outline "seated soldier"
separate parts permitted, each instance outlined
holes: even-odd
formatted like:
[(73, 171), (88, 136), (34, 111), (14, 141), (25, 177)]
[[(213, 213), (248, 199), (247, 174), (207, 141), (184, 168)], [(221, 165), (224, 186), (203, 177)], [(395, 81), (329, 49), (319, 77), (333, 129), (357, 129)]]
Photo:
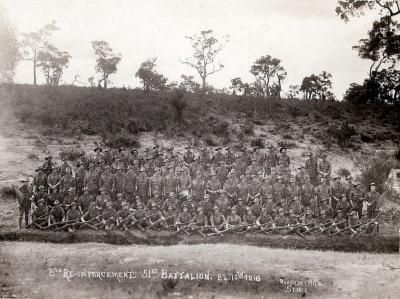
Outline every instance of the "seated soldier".
[(303, 220), (303, 225), (300, 229), (300, 232), (303, 233), (308, 232), (316, 225), (316, 221), (311, 210), (308, 208), (306, 211), (305, 216)]
[(69, 233), (74, 233), (76, 232), (77, 224), (78, 223), (80, 222), (81, 215), (78, 209), (77, 208), (77, 204), (75, 201), (71, 203), (70, 207), (71, 208), (67, 211), (65, 219), (67, 223), (68, 222), (72, 221), (76, 225), (70, 226), (67, 228)]
[(338, 211), (341, 211), (343, 216), (347, 219), (349, 213), (352, 208), (352, 207), (345, 193), (343, 193), (339, 198), (337, 203), (336, 204), (336, 209), (334, 212), (334, 217), (337, 217)]
[(154, 202), (151, 207), (151, 209), (148, 214), (149, 214), (148, 223), (146, 223), (147, 228), (161, 229), (167, 227), (167, 224), (165, 223), (165, 219), (161, 211)]
[(296, 234), (302, 237), (304, 237), (304, 236), (301, 231), (300, 227), (296, 227), (296, 226), (301, 225), (301, 221), (297, 215), (296, 216), (293, 209), (289, 209), (288, 218), (288, 223), (290, 227), (286, 233), (287, 234), (295, 233)]
[(171, 205), (175, 207), (177, 206), (178, 202), (177, 198), (176, 197), (174, 192), (169, 192), (169, 197), (165, 200), (163, 205), (162, 208), (164, 210), (166, 210), (168, 205), (170, 204)]
[(118, 216), (117, 220), (117, 224), (121, 230), (128, 230), (127, 226), (131, 223), (132, 219), (131, 214), (132, 210), (131, 212), (128, 202), (124, 200), (124, 201), (121, 202), (121, 212)]
[(46, 188), (42, 185), (41, 184), (38, 188), (36, 194), (35, 192), (32, 199), (33, 207), (34, 209), (38, 204), (39, 201), (42, 200), (44, 201), (44, 205), (48, 206), (49, 202), (49, 197), (47, 193), (46, 192)]
[(63, 207), (65, 211), (68, 211), (73, 202), (77, 203), (78, 199), (77, 195), (75, 193), (75, 188), (71, 187), (72, 188), (69, 188), (68, 192), (64, 199), (63, 203)]
[(48, 224), (48, 209), (45, 203), (44, 199), (39, 199), (41, 200), (38, 200), (36, 209), (33, 211), (32, 216), (32, 224), (36, 227), (40, 229), (41, 229)]
[[(143, 231), (150, 223), (146, 218), (147, 216), (151, 216), (151, 214), (147, 214), (144, 204), (140, 203), (140, 199), (137, 199), (135, 210), (133, 212), (132, 222), (126, 227), (131, 228), (129, 227), (137, 228)], [(151, 213), (150, 210), (149, 213)]]
[(107, 230), (109, 230), (113, 228), (116, 224), (117, 220), (116, 217), (117, 211), (113, 208), (112, 203), (111, 201), (107, 201), (106, 206), (106, 207), (103, 212), (102, 221), (102, 225), (100, 226)]
[(217, 232), (224, 230), (226, 227), (226, 219), (224, 215), (221, 212), (218, 206), (214, 206), (213, 211), (213, 212), (210, 217), (210, 223), (214, 231)]
[(49, 216), (49, 225), (63, 222), (65, 219), (65, 212), (61, 205), (60, 207), (60, 203), (57, 199), (54, 203), (54, 207), (53, 207)]
[(190, 228), (192, 231), (196, 231), (204, 237), (203, 231), (207, 229), (206, 226), (207, 228), (208, 223), (207, 218), (204, 214), (202, 209), (201, 206), (198, 210), (197, 215), (194, 216), (191, 221)]
[(106, 203), (110, 201), (111, 201), (111, 199), (109, 195), (108, 196), (107, 188), (103, 187), (100, 188), (100, 193), (96, 198), (96, 205), (100, 206), (103, 210), (106, 206)]
[(190, 223), (192, 218), (191, 214), (188, 212), (188, 208), (187, 206), (183, 206), (183, 209), (181, 213), (179, 213), (176, 219), (175, 226), (177, 227), (177, 231), (180, 231), (181, 227), (186, 225)]
[(261, 213), (262, 207), (260, 204), (260, 198), (256, 198), (254, 201), (254, 204), (250, 207), (254, 216), (257, 218), (259, 217)]
[(246, 212), (243, 216), (243, 224), (247, 225), (246, 229), (248, 230), (249, 229), (253, 226), (255, 225), (257, 218), (253, 213), (251, 208), (247, 208), (246, 211)]
[(227, 228), (233, 227), (238, 225), (242, 224), (241, 218), (238, 214), (237, 216), (237, 209), (235, 206), (231, 208), (231, 212), (228, 216), (226, 220), (227, 224)]
[(328, 234), (332, 234), (338, 232), (346, 227), (347, 223), (347, 220), (344, 216), (343, 218), (343, 214), (342, 210), (337, 210), (336, 215), (335, 219), (334, 217), (334, 222), (328, 232)]
[(198, 203), (197, 208), (200, 207), (203, 209), (203, 212), (208, 218), (210, 214), (211, 214), (213, 205), (212, 204), (210, 201), (210, 198), (208, 194), (205, 194), (203, 200), (202, 200)]
[(256, 224), (260, 226), (260, 229), (271, 227), (273, 226), (274, 220), (273, 218), (266, 207), (262, 207), (261, 213), (259, 217), (257, 218), (256, 223)]
[(227, 214), (227, 211), (230, 205), (230, 202), (228, 197), (226, 191), (222, 191), (221, 194), (217, 200), (216, 199), (215, 205), (218, 206), (219, 209), (222, 214)]
[(94, 225), (100, 224), (101, 220), (101, 216), (103, 209), (102, 207), (97, 205), (95, 201), (93, 201), (90, 205), (87, 211), (82, 215), (81, 220), (82, 222), (86, 222), (90, 223)]
[(163, 215), (165, 219), (165, 224), (166, 222), (167, 227), (173, 227), (176, 222), (177, 216), (177, 211), (176, 211), (174, 206), (170, 204), (167, 205), (167, 210), (163, 212)]
[(236, 208), (236, 212), (239, 217), (242, 218), (246, 211), (246, 207), (247, 208), (245, 204), (244, 203), (242, 198), (238, 198), (238, 204), (234, 206)]
[(195, 210), (196, 204), (193, 200), (193, 198), (191, 194), (188, 194), (186, 198), (187, 199), (183, 201), (181, 205), (181, 209), (183, 209), (183, 206), (187, 206), (188, 207), (188, 211), (192, 216), (196, 215), (196, 211)]
[(86, 213), (88, 211), (89, 207), (92, 202), (93, 198), (89, 193), (89, 191), (87, 187), (84, 187), (83, 189), (83, 193), (78, 199), (78, 208), (82, 215)]
[(324, 210), (327, 217), (332, 218), (333, 218), (334, 214), (334, 210), (333, 209), (328, 203), (328, 198), (324, 197), (321, 199), (321, 203), (319, 207), (320, 210)]
[[(285, 215), (285, 211), (283, 208), (279, 208), (278, 210), (278, 214), (274, 219), (274, 227), (278, 227), (282, 228), (288, 225), (289, 223), (288, 219)], [(282, 229), (278, 231), (281, 232), (284, 234), (286, 233), (287, 229)]]

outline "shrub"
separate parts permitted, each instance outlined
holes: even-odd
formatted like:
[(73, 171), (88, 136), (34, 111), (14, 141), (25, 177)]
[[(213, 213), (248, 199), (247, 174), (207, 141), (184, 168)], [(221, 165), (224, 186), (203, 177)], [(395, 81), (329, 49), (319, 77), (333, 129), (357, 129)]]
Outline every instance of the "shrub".
[(374, 138), (370, 135), (365, 133), (361, 133), (360, 136), (361, 141), (366, 143), (370, 143), (374, 141)]
[(244, 134), (247, 135), (254, 135), (254, 125), (248, 122), (243, 125), (242, 126), (241, 128)]
[(288, 149), (294, 148), (298, 146), (297, 145), (295, 142), (281, 141), (279, 141), (278, 144), (279, 147), (284, 147)]
[(345, 121), (338, 127), (334, 127), (332, 126), (327, 129), (327, 134), (333, 138), (336, 139), (337, 142), (340, 147), (346, 147), (348, 146), (350, 142), (349, 142), (351, 137), (357, 134), (357, 133), (354, 127), (349, 125), (347, 121)]
[(73, 147), (71, 148), (65, 148), (61, 151), (59, 155), (61, 159), (65, 159), (64, 158), (69, 161), (76, 161), (80, 156), (82, 152), (82, 151), (77, 148)]
[(138, 148), (140, 147), (140, 143), (135, 135), (130, 134), (130, 133), (125, 130), (122, 130), (116, 134), (106, 136), (104, 142), (106, 145), (112, 148), (127, 147), (131, 147)]
[(28, 160), (29, 159), (35, 160), (39, 160), (39, 158), (35, 153), (31, 152), (27, 155)]
[(225, 121), (220, 121), (212, 126), (212, 133), (218, 136), (224, 137), (228, 137), (229, 135), (229, 122)]
[(395, 167), (396, 163), (393, 157), (384, 153), (380, 154), (368, 159), (367, 157), (362, 156), (355, 161), (356, 166), (360, 169), (361, 173), (360, 180), (361, 178), (361, 183), (367, 190), (372, 182), (376, 184), (376, 188), (378, 192), (382, 193), (384, 190), (385, 184), (388, 178), (391, 169)]
[(338, 175), (342, 177), (347, 177), (351, 175), (351, 173), (348, 169), (344, 168), (340, 168), (337, 172)]
[(180, 122), (184, 121), (183, 120), (183, 114), (184, 110), (187, 106), (187, 101), (185, 101), (184, 96), (185, 95), (184, 91), (180, 90), (175, 91), (175, 93), (170, 101), (170, 104), (173, 108), (175, 112), (177, 121)]
[(210, 134), (208, 134), (204, 137), (204, 141), (207, 146), (217, 146), (218, 144), (218, 142), (217, 139), (215, 138), (216, 137)]
[(250, 144), (252, 147), (256, 147), (265, 148), (264, 140), (261, 138), (255, 138), (257, 139), (252, 139), (250, 143)]

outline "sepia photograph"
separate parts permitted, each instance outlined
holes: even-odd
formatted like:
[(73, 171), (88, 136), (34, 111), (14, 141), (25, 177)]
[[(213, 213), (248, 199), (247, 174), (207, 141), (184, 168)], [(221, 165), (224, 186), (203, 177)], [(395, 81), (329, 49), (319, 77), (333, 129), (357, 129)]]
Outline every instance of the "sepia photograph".
[(0, 298), (70, 299), (85, 298), (263, 299), (272, 298), (400, 298), (400, 1), (374, 0), (38, 0), (0, 0)]

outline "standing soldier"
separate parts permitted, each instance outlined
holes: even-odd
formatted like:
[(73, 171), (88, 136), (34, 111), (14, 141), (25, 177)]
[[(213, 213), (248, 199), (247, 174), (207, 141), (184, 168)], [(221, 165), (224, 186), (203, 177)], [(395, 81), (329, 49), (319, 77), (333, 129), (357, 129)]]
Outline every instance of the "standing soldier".
[(191, 190), (194, 201), (198, 202), (202, 200), (205, 194), (206, 182), (204, 179), (203, 175), (202, 175), (200, 170), (197, 170), (196, 176), (194, 180), (192, 181)]
[(267, 144), (268, 152), (265, 157), (265, 173), (268, 175), (272, 174), (271, 173), (271, 168), (276, 167), (278, 158), (276, 153), (274, 149), (271, 144)]
[(18, 226), (21, 230), (22, 226), (22, 219), (24, 215), (25, 221), (25, 226), (29, 225), (28, 224), (29, 213), (31, 206), (31, 199), (32, 193), (30, 188), (28, 184), (29, 180), (26, 178), (21, 178), (20, 181), (22, 184), (18, 189), (20, 193), (19, 196), (17, 192), (17, 196), (19, 205), (19, 216), (18, 220), (19, 226)]
[(322, 161), (319, 163), (318, 168), (319, 173), (322, 177), (326, 178), (327, 181), (329, 181), (331, 173), (331, 164), (328, 160), (327, 162), (327, 155), (328, 154), (324, 153), (322, 155)]
[(216, 165), (220, 165), (221, 162), (225, 160), (225, 156), (222, 152), (222, 148), (221, 147), (217, 147), (215, 150), (217, 153), (213, 156), (212, 161), (213, 164)]
[(210, 155), (207, 148), (205, 147), (204, 146), (201, 150), (200, 154), (198, 158), (199, 162), (204, 165), (209, 164), (210, 164), (211, 160)]
[(299, 187), (296, 183), (296, 179), (293, 177), (291, 177), (289, 181), (290, 181), (287, 187), (287, 201), (290, 206), (292, 202), (293, 202), (295, 197), (300, 198), (301, 196), (301, 191), (302, 193), (301, 187)]
[(281, 155), (280, 155), (279, 159), (279, 163), (283, 169), (286, 169), (290, 167), (290, 159), (288, 155), (287, 154), (287, 149), (285, 147), (281, 147), (280, 150)]
[(354, 187), (351, 192), (350, 198), (350, 202), (353, 207), (352, 210), (357, 212), (359, 218), (360, 220), (362, 216), (362, 212), (363, 202), (365, 197), (363, 189), (360, 187), (360, 183), (355, 181), (353, 184)]
[(78, 163), (77, 165), (78, 169), (77, 169), (75, 178), (77, 194), (80, 195), (83, 193), (84, 183), (86, 172), (85, 168), (83, 163)]
[(52, 157), (50, 154), (49, 156), (45, 157), (45, 161), (43, 165), (42, 166), (43, 171), (47, 177), (52, 173), (54, 165), (53, 166)]
[(116, 172), (113, 176), (113, 184), (111, 189), (112, 193), (114, 196), (119, 193), (121, 193), (122, 194), (124, 190), (123, 186), (125, 175), (123, 171), (123, 165), (119, 165), (117, 169), (116, 168)]
[(377, 206), (381, 196), (376, 190), (376, 188), (375, 183), (371, 183), (370, 186), (370, 191), (366, 194), (365, 199), (365, 200), (367, 207), (367, 214), (368, 218), (372, 219), (372, 218), (376, 217), (376, 212)]
[(72, 171), (71, 169), (67, 169), (66, 172), (66, 174), (61, 178), (60, 187), (61, 196), (63, 197), (69, 192), (70, 188), (74, 188), (76, 187), (75, 180), (72, 176)]
[(107, 165), (111, 167), (113, 163), (113, 157), (111, 152), (110, 149), (106, 148), (104, 151), (104, 153), (102, 157), (103, 160), (105, 165)]
[(52, 172), (50, 174), (47, 179), (48, 183), (48, 188), (49, 194), (58, 193), (59, 193), (61, 181), (61, 176), (60, 178), (59, 170), (56, 168), (54, 168)]
[(221, 161), (220, 160), (220, 164), (215, 170), (215, 172), (219, 181), (220, 181), (221, 186), (223, 186), (227, 179), (229, 172), (230, 171), (229, 166), (226, 165), (226, 161), (225, 159)]
[(236, 160), (235, 154), (233, 153), (232, 152), (230, 147), (228, 146), (226, 149), (225, 160), (226, 164), (229, 168), (230, 171), (231, 169), (231, 168)]
[(191, 147), (188, 145), (189, 146), (185, 147), (186, 151), (183, 156), (183, 160), (187, 167), (189, 167), (195, 160), (195, 156), (193, 152), (191, 151)]
[(39, 186), (44, 186), (44, 187), (47, 191), (48, 181), (47, 183), (47, 178), (41, 167), (38, 167), (38, 168), (34, 170), (38, 173), (33, 177), (33, 193), (34, 193), (38, 190)]
[(124, 175), (123, 180), (123, 192), (128, 202), (131, 204), (134, 202), (135, 193), (136, 179), (137, 173), (136, 173), (133, 165), (129, 164), (127, 167), (127, 171)]
[(321, 200), (323, 198), (325, 198), (330, 199), (331, 195), (331, 189), (330, 187), (327, 183), (327, 181), (326, 177), (321, 177), (321, 181), (319, 185), (316, 188), (316, 193), (318, 194), (318, 198)]
[(342, 196), (344, 189), (340, 181), (340, 179), (341, 177), (337, 175), (337, 176), (334, 177), (334, 181), (333, 182), (330, 189), (331, 195), (331, 205), (334, 210), (336, 209), (336, 206), (338, 202)]
[(276, 201), (283, 199), (286, 199), (287, 195), (287, 189), (285, 185), (283, 184), (283, 180), (282, 176), (278, 176), (278, 182), (273, 185), (274, 195), (275, 202)]
[(160, 194), (163, 196), (164, 194), (165, 179), (163, 175), (161, 173), (161, 169), (157, 167), (156, 170), (155, 174), (151, 177), (149, 178), (150, 196), (154, 196), (155, 193)]
[(305, 179), (305, 184), (301, 186), (301, 202), (306, 208), (310, 203), (311, 198), (315, 195), (315, 188), (313, 184), (312, 185), (311, 180), (309, 176), (306, 176)]
[(66, 157), (62, 157), (62, 159), (63, 163), (60, 165), (59, 170), (60, 168), (60, 173), (61, 177), (67, 174), (67, 172), (70, 172), (72, 175), (72, 167), (68, 164), (67, 159)]
[(209, 194), (211, 203), (212, 202), (213, 204), (218, 197), (219, 197), (220, 193), (222, 190), (221, 184), (217, 178), (215, 173), (213, 173), (211, 174), (211, 178), (206, 184), (206, 192)]
[(136, 179), (136, 193), (143, 201), (145, 205), (147, 204), (147, 200), (149, 195), (149, 180), (145, 172), (144, 168), (142, 168), (139, 170), (139, 174)]
[(181, 169), (178, 171), (177, 182), (177, 192), (182, 192), (186, 191), (189, 192), (191, 185), (192, 182), (190, 176), (186, 173), (184, 173)]
[(93, 160), (95, 164), (98, 164), (105, 160), (104, 159), (102, 154), (102, 150), (101, 148), (97, 146), (94, 150), (95, 154), (95, 156)]
[(90, 195), (91, 194), (93, 196), (97, 196), (97, 195), (99, 191), (99, 174), (96, 170), (95, 165), (92, 163), (89, 164), (89, 169), (85, 176), (84, 183), (85, 188), (87, 188)]
[(99, 186), (102, 187), (106, 188), (108, 194), (111, 194), (112, 190), (113, 183), (114, 179), (114, 175), (110, 172), (110, 166), (106, 165), (105, 165), (103, 173), (100, 176), (99, 182)]
[(167, 175), (166, 173), (165, 180), (165, 194), (172, 192), (176, 193), (178, 189), (178, 183), (177, 178), (174, 172), (174, 168), (171, 164), (168, 168)]

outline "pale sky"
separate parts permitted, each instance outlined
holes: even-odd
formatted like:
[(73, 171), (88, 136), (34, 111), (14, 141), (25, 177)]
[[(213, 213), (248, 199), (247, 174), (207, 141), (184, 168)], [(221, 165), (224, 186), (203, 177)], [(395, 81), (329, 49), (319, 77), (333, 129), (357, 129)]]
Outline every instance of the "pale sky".
[[(76, 73), (87, 85), (87, 78), (94, 75), (95, 57), (89, 41), (102, 39), (108, 42), (115, 52), (120, 53), (122, 57), (117, 73), (109, 77), (114, 86), (139, 86), (139, 82), (134, 75), (142, 62), (151, 57), (158, 57), (157, 70), (171, 80), (180, 81), (181, 74), (194, 75), (201, 82), (196, 72), (178, 61), (191, 54), (191, 48), (185, 37), (208, 29), (214, 30), (216, 36), (230, 35), (230, 40), (216, 61), (225, 65), (224, 70), (209, 77), (209, 83), (218, 88), (229, 87), (231, 78), (239, 77), (248, 82), (253, 81), (253, 77), (249, 72), (252, 63), (261, 56), (268, 54), (281, 60), (288, 73), (284, 86), (285, 91), (290, 84), (300, 84), (303, 77), (325, 70), (333, 74), (334, 92), (339, 100), (352, 82), (361, 83), (368, 74), (369, 62), (360, 59), (352, 48), (358, 40), (365, 37), (372, 24), (373, 15), (355, 18), (346, 24), (335, 14), (336, 0), (140, 0), (2, 0), (10, 22), (18, 33), (37, 30), (45, 24), (55, 20), (60, 28), (50, 40), (61, 50), (68, 51), (73, 57), (63, 77), (63, 83), (71, 83)], [(32, 83), (33, 79), (31, 62), (21, 62), (17, 68), (16, 83)], [(43, 82), (43, 74), (39, 71), (39, 82)]]

